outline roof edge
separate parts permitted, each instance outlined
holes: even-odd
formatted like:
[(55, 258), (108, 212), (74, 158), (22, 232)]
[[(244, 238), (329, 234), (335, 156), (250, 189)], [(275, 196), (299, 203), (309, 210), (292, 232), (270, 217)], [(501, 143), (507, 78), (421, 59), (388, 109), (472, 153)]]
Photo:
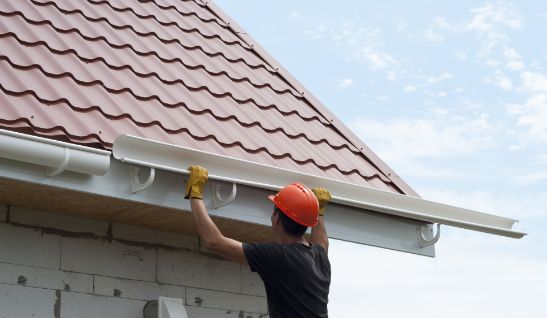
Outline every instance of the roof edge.
[(416, 197), (421, 196), (412, 188), (391, 168), (377, 155), (356, 135), (325, 106), (308, 90), (295, 78), (274, 58), (264, 49), (240, 26), (232, 19), (219, 7), (214, 2), (210, 1), (200, 1), (231, 28), (237, 36), (251, 47), (257, 55), (263, 59), (271, 67), (282, 76), (284, 80), (299, 92), (317, 111), (320, 114), (354, 146), (399, 189), (405, 194)]

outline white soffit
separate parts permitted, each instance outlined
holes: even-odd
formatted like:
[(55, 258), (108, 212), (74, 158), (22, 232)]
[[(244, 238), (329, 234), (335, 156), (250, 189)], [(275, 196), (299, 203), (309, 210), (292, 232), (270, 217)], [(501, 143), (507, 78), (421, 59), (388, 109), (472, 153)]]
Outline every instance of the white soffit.
[(296, 181), (301, 182), (310, 187), (325, 187), (332, 193), (332, 201), (337, 203), (426, 222), (437, 223), (498, 235), (521, 239), (526, 234), (511, 229), (516, 220), (439, 203), (405, 195), (398, 194), (294, 171), (211, 153), (128, 135), (120, 135), (113, 144), (113, 156), (121, 161), (134, 164), (178, 173), (187, 174), (186, 168), (193, 164), (200, 165), (208, 169), (210, 179), (237, 183), (276, 191), (286, 185)]
[(6, 130), (0, 129), (0, 157), (34, 164), (38, 165), (45, 166), (49, 176), (54, 176), (66, 170), (92, 175), (102, 176), (108, 171), (110, 164), (110, 152), (103, 150), (72, 144), (55, 140), (24, 134)]

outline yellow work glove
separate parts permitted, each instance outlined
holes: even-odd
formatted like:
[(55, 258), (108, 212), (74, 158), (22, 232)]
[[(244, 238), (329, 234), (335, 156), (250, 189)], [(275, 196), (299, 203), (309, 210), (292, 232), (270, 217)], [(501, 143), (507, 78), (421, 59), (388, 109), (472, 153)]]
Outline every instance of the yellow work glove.
[(197, 165), (193, 165), (188, 168), (190, 175), (188, 181), (186, 185), (185, 195), (185, 199), (193, 198), (194, 199), (203, 199), (203, 188), (205, 184), (208, 180), (208, 173), (206, 169)]
[(325, 188), (313, 188), (312, 190), (318, 200), (319, 204), (319, 215), (322, 216), (324, 215), (324, 211), (327, 204), (331, 199), (331, 195), (329, 191)]

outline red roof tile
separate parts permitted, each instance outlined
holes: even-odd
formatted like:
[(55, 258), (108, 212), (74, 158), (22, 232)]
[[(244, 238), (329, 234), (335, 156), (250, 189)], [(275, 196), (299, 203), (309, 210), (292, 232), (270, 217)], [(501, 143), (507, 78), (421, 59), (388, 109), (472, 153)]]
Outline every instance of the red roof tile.
[(110, 149), (117, 135), (126, 133), (221, 154), (396, 192), (416, 195), (412, 190), (340, 123), (333, 123), (333, 117), (321, 104), (308, 94), (282, 69), (272, 66), (275, 62), (246, 36), (241, 35), (218, 8), (192, 1), (160, 0), (147, 1), (121, 0), (114, 1), (96, 0), (81, 1), (22, 0), (0, 2), (0, 127), (92, 146)]

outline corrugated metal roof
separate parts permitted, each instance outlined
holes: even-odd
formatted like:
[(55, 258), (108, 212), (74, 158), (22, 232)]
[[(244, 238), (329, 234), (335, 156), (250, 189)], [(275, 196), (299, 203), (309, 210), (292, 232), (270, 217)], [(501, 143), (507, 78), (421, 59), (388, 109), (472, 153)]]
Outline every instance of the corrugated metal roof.
[(115, 138), (124, 133), (295, 170), (390, 191), (416, 195), (413, 191), (327, 111), (320, 103), (307, 93), (283, 70), (258, 46), (242, 35), (220, 10), (210, 3), (170, 0), (137, 1), (131, 0), (95, 0), (81, 1), (22, 0), (0, 2), (0, 126), (6, 128), (106, 149), (110, 149)]

